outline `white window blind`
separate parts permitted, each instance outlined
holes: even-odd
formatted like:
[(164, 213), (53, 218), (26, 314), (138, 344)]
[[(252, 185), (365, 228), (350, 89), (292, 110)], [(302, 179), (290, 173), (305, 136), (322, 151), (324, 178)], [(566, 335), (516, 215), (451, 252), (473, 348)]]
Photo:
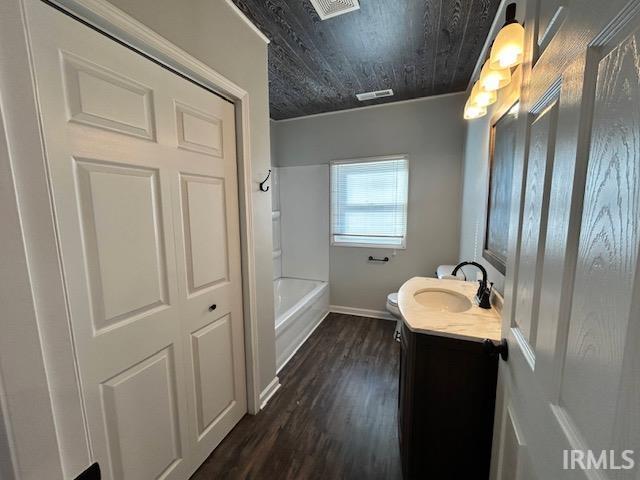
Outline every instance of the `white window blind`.
[(407, 222), (408, 160), (404, 157), (387, 157), (383, 159), (352, 161), (336, 161), (331, 164), (331, 225), (332, 245), (396, 248), (404, 248)]

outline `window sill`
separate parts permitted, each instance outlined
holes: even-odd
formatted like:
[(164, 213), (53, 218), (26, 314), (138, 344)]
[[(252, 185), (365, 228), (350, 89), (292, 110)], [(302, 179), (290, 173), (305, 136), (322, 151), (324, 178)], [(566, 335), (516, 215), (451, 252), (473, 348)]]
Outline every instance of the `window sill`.
[(350, 247), (363, 248), (376, 249), (399, 250), (405, 250), (407, 245), (403, 244), (399, 245), (379, 244), (363, 243), (341, 242), (333, 242), (333, 241), (329, 244), (333, 247)]

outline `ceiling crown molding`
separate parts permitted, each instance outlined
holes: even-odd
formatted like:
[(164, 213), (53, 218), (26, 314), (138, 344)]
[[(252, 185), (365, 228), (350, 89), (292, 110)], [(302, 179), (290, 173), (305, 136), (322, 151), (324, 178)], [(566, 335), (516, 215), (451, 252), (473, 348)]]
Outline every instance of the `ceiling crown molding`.
[(244, 14), (233, 2), (232, 0), (224, 0), (227, 5), (240, 17), (242, 21), (250, 27), (266, 44), (270, 44), (270, 39)]

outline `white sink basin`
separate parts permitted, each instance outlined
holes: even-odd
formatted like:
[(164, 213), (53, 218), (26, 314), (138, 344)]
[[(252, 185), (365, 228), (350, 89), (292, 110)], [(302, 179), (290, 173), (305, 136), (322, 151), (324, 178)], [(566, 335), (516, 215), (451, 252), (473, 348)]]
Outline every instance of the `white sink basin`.
[(415, 300), (420, 304), (430, 309), (439, 311), (457, 313), (465, 311), (471, 308), (472, 304), (466, 296), (456, 292), (444, 289), (424, 289), (416, 292), (414, 295)]

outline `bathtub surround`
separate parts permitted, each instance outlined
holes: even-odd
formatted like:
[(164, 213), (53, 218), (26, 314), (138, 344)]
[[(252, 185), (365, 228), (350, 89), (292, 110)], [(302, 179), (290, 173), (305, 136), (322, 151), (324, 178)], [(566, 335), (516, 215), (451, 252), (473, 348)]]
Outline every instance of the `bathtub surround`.
[(278, 373), (282, 369), (321, 323), (329, 313), (329, 289), (328, 282), (288, 278), (280, 278), (274, 282), (275, 311), (276, 321), (275, 329), (276, 335), (276, 365)]
[[(384, 316), (386, 295), (397, 290), (408, 277), (433, 275), (438, 264), (456, 264), (458, 259), (462, 161), (465, 127), (460, 114), (465, 100), (464, 94), (453, 94), (329, 114), (276, 122), (272, 122), (273, 162), (277, 167), (326, 166), (332, 160), (399, 154), (408, 154), (410, 172), (409, 191), (407, 248), (403, 250), (330, 246), (329, 263), (332, 310), (375, 316)], [(366, 260), (370, 256), (391, 258), (388, 263), (373, 263)], [(314, 208), (308, 215), (321, 215)], [(329, 245), (328, 233), (325, 242)]]
[(272, 253), (273, 263), (273, 279), (275, 280), (282, 277), (282, 253), (281, 230), (281, 218), (280, 199), (279, 169), (274, 167), (273, 167), (271, 177), (272, 213), (272, 229), (273, 249)]
[(272, 168), (275, 174), (273, 186), (274, 204), (273, 216), (274, 246), (273, 256), (274, 270), (274, 289), (276, 348), (276, 367), (279, 372), (326, 316), (329, 310), (329, 247), (328, 243), (329, 201), (329, 179), (328, 166)]
[(280, 191), (282, 261), (283, 277), (317, 280), (327, 282), (329, 278), (329, 244), (327, 240), (329, 236), (329, 168), (326, 164), (301, 167), (284, 167), (278, 168)]

